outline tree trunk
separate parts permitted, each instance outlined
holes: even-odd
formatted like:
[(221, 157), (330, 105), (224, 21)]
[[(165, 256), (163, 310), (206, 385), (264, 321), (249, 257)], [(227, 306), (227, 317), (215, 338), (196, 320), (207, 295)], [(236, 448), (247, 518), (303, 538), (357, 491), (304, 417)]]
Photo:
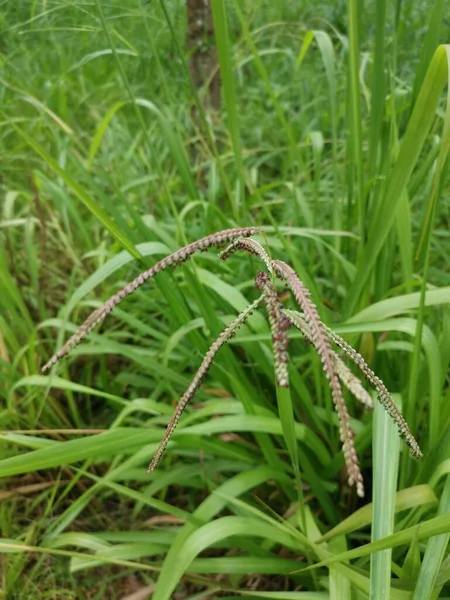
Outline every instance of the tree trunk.
[(208, 92), (205, 96), (205, 104), (216, 110), (220, 109), (220, 72), (218, 66), (213, 23), (212, 12), (210, 4), (210, 0), (186, 0), (187, 16), (187, 44), (190, 55), (190, 66), (191, 76), (195, 86), (199, 89), (207, 85)]

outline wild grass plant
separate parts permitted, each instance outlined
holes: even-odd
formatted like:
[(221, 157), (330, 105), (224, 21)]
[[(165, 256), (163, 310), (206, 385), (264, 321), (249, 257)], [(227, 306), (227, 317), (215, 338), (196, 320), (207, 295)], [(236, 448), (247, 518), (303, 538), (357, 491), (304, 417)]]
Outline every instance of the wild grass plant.
[[(200, 91), (191, 88), (184, 44), (184, 7), (178, 2), (83, 3), (56, 2), (6, 3), (0, 25), (2, 187), (0, 269), (1, 564), (4, 597), (169, 598), (326, 598), (423, 599), (449, 596), (448, 575), (449, 497), (449, 314), (448, 157), (450, 138), (445, 2), (360, 5), (355, 2), (325, 4), (212, 2), (224, 111), (205, 112)], [(192, 252), (230, 242), (221, 255)], [(419, 461), (400, 443), (396, 424), (416, 454), (424, 453)], [(41, 375), (41, 366), (50, 367), (70, 349), (70, 358)], [(146, 474), (149, 457), (161, 461)], [(358, 373), (376, 390), (373, 396)]]
[[(198, 370), (178, 404), (155, 454), (147, 470), (147, 475), (155, 469), (180, 418), (189, 401), (193, 399), (208, 372), (219, 349), (232, 338), (262, 301), (266, 306), (271, 332), (276, 385), (280, 388), (289, 388), (288, 361), (288, 339), (287, 330), (291, 324), (295, 325), (315, 348), (321, 360), (322, 367), (330, 386), (331, 393), (340, 424), (340, 434), (350, 486), (355, 485), (359, 496), (364, 497), (363, 481), (355, 450), (349, 415), (342, 392), (340, 379), (356, 398), (368, 407), (372, 408), (372, 401), (359, 380), (332, 349), (328, 337), (343, 349), (377, 390), (378, 398), (397, 425), (400, 435), (404, 437), (414, 456), (422, 458), (422, 453), (404, 420), (381, 380), (374, 374), (359, 354), (341, 338), (326, 327), (320, 319), (317, 309), (310, 298), (310, 293), (293, 269), (283, 261), (270, 259), (263, 247), (255, 240), (247, 236), (260, 232), (257, 228), (237, 228), (217, 232), (190, 244), (157, 262), (154, 266), (139, 275), (92, 313), (64, 345), (43, 367), (41, 371), (46, 372), (67, 354), (127, 296), (131, 294), (144, 283), (169, 267), (174, 269), (191, 258), (194, 253), (232, 241), (220, 256), (224, 260), (239, 249), (260, 257), (269, 272), (259, 271), (255, 280), (255, 287), (262, 292), (261, 296), (241, 312), (221, 333), (208, 349)], [(302, 312), (286, 313), (278, 299), (276, 290), (269, 275), (275, 275), (287, 283)]]

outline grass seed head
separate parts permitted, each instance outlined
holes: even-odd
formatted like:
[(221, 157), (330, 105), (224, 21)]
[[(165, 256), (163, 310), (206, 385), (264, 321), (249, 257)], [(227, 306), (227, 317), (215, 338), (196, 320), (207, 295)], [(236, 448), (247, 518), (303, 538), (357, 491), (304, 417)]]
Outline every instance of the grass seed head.
[[(169, 267), (176, 268), (191, 258), (194, 253), (229, 244), (219, 257), (225, 260), (239, 249), (259, 257), (265, 265), (268, 272), (259, 272), (255, 281), (256, 286), (262, 293), (261, 297), (244, 310), (225, 328), (206, 353), (200, 366), (178, 404), (148, 470), (149, 473), (156, 467), (179, 420), (188, 402), (193, 398), (207, 374), (219, 349), (234, 336), (239, 327), (245, 322), (256, 307), (264, 300), (272, 335), (276, 382), (279, 387), (289, 386), (288, 367), (288, 339), (287, 330), (291, 323), (301, 330), (307, 341), (311, 343), (319, 355), (325, 375), (329, 383), (333, 400), (340, 422), (340, 435), (350, 485), (355, 485), (359, 497), (364, 495), (363, 481), (354, 445), (353, 433), (350, 426), (350, 417), (342, 394), (341, 381), (360, 402), (371, 409), (372, 401), (359, 380), (331, 348), (330, 339), (361, 369), (364, 376), (377, 391), (378, 399), (397, 424), (399, 432), (411, 449), (413, 455), (419, 457), (423, 455), (401, 414), (383, 383), (373, 372), (355, 350), (322, 322), (309, 291), (292, 267), (280, 260), (271, 260), (263, 247), (249, 236), (259, 232), (260, 228), (248, 227), (224, 230), (205, 237), (182, 248), (160, 260), (154, 266), (140, 274), (90, 315), (77, 331), (66, 343), (42, 368), (44, 372), (50, 369), (55, 363), (66, 355), (125, 298), (148, 280)], [(302, 312), (285, 310), (279, 300), (269, 274), (274, 273), (290, 288)]]

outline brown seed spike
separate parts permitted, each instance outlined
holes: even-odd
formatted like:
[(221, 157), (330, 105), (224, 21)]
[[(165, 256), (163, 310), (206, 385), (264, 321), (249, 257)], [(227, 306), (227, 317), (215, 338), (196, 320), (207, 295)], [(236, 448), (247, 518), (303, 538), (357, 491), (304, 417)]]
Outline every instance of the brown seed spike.
[(345, 353), (360, 369), (367, 380), (376, 390), (378, 399), (388, 413), (397, 425), (400, 436), (405, 440), (413, 455), (417, 458), (424, 456), (417, 442), (411, 432), (406, 422), (383, 382), (369, 367), (362, 356), (347, 343), (343, 338), (327, 327), (325, 327), (328, 334), (335, 344), (341, 348)]
[(354, 445), (353, 433), (350, 426), (350, 417), (343, 396), (341, 387), (333, 359), (332, 350), (324, 325), (320, 318), (315, 305), (311, 300), (309, 291), (292, 268), (284, 262), (279, 260), (273, 260), (272, 264), (274, 271), (279, 277), (287, 282), (293, 293), (295, 298), (303, 312), (312, 335), (312, 341), (321, 360), (323, 369), (328, 379), (334, 404), (340, 421), (340, 436), (343, 446), (344, 456), (347, 468), (349, 484), (356, 485), (358, 495), (363, 497), (364, 493), (363, 481)]
[[(373, 406), (372, 398), (363, 387), (360, 381), (350, 370), (338, 355), (333, 350), (332, 355), (336, 371), (341, 381), (359, 402), (361, 402), (367, 409), (372, 410)], [(299, 312), (286, 309), (282, 310), (292, 324), (298, 328), (303, 334), (308, 342), (312, 343), (312, 333), (303, 315)]]
[(271, 261), (268, 255), (262, 246), (255, 240), (248, 238), (238, 239), (233, 242), (224, 250), (219, 254), (219, 258), (225, 260), (235, 252), (239, 250), (245, 251), (256, 256), (259, 256), (266, 266), (269, 272), (272, 273), (272, 268)]
[[(330, 340), (340, 347), (349, 358), (359, 367), (366, 378), (376, 389), (379, 400), (397, 424), (400, 435), (404, 438), (415, 456), (422, 456), (420, 449), (401, 414), (383, 383), (371, 370), (360, 355), (340, 337), (323, 324), (308, 289), (289, 265), (279, 260), (272, 261), (263, 247), (249, 236), (262, 231), (255, 227), (224, 230), (205, 237), (182, 248), (158, 261), (153, 267), (141, 273), (132, 281), (107, 300), (101, 307), (92, 312), (82, 325), (43, 367), (42, 371), (47, 371), (68, 353), (127, 296), (151, 278), (167, 268), (176, 268), (190, 259), (195, 252), (203, 252), (212, 247), (228, 246), (219, 256), (224, 260), (239, 249), (259, 257), (265, 264), (268, 272), (262, 272), (257, 275), (256, 286), (263, 292), (261, 297), (234, 319), (211, 345), (188, 388), (181, 398), (171, 419), (155, 455), (148, 468), (149, 473), (156, 467), (187, 403), (193, 398), (209, 370), (217, 352), (223, 344), (230, 340), (260, 302), (265, 302), (271, 328), (277, 385), (281, 387), (288, 386), (288, 337), (286, 331), (290, 323), (299, 328), (318, 353), (331, 389), (332, 398), (340, 421), (340, 433), (350, 486), (355, 484), (358, 495), (364, 495), (363, 482), (355, 449), (349, 414), (344, 401), (340, 380), (364, 405), (371, 406), (371, 398), (364, 389), (360, 382), (331, 347)], [(284, 309), (279, 302), (271, 277), (274, 273), (290, 287), (303, 313)]]
[(160, 272), (171, 266), (177, 267), (183, 262), (191, 258), (194, 253), (213, 247), (219, 247), (238, 238), (251, 236), (262, 230), (256, 227), (246, 227), (224, 230), (205, 237), (180, 249), (159, 261), (154, 266), (138, 275), (135, 279), (110, 298), (99, 308), (94, 311), (64, 345), (61, 349), (58, 350), (42, 368), (42, 372), (46, 372), (81, 342), (86, 335), (110, 313), (124, 298), (132, 293), (148, 279), (153, 277)]
[(240, 326), (246, 322), (246, 321), (262, 300), (262, 295), (237, 316), (223, 331), (213, 343), (207, 352), (200, 366), (187, 389), (180, 400), (168, 425), (157, 450), (147, 470), (148, 475), (156, 468), (169, 440), (173, 433), (184, 410), (189, 401), (193, 398), (209, 370), (218, 351), (236, 332)]
[(276, 381), (279, 387), (289, 387), (288, 362), (289, 358), (288, 351), (288, 340), (287, 329), (290, 323), (283, 312), (283, 308), (278, 299), (276, 291), (271, 282), (270, 277), (266, 272), (259, 272), (255, 281), (256, 287), (263, 292), (267, 312), (272, 335), (272, 339)]

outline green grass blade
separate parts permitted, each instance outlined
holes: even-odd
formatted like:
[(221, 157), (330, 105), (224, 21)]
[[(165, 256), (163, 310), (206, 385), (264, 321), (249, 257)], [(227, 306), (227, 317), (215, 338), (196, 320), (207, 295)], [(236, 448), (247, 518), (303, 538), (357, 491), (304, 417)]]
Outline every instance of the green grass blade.
[(163, 579), (163, 572), (161, 574), (158, 586), (153, 595), (154, 600), (169, 600), (178, 581), (198, 554), (210, 546), (218, 542), (234, 536), (261, 537), (289, 548), (299, 548), (299, 541), (281, 528), (260, 519), (250, 517), (226, 516), (208, 523), (192, 533), (185, 541), (177, 555), (177, 560), (171, 564), (171, 577)]
[(239, 191), (238, 198), (235, 198), (233, 204), (233, 216), (237, 221), (247, 214), (245, 198), (245, 192), (244, 169), (242, 155), (240, 135), (240, 128), (238, 110), (238, 103), (236, 95), (234, 80), (235, 80), (235, 71), (232, 64), (231, 47), (228, 25), (226, 5), (224, 0), (218, 0), (211, 3), (211, 8), (214, 21), (214, 29), (219, 63), (222, 80), (223, 96), (227, 113), (227, 125), (230, 133), (233, 149), (235, 163), (239, 182)]
[[(280, 420), (283, 432), (283, 436), (289, 453), (295, 475), (297, 487), (297, 491), (300, 507), (303, 507), (303, 499), (302, 482), (300, 472), (298, 449), (295, 431), (295, 417), (292, 402), (292, 398), (289, 387), (281, 387), (276, 384), (276, 391), (278, 408)], [(303, 515), (302, 529), (304, 533), (306, 530), (305, 520)]]
[(385, 91), (386, 87), (385, 76), (385, 40), (386, 18), (386, 0), (379, 0), (376, 11), (374, 61), (371, 88), (371, 107), (369, 137), (369, 148), (367, 169), (369, 178), (375, 177), (382, 138), (382, 123), (385, 107)]
[(239, 597), (232, 597), (237, 600), (241, 597), (257, 598), (263, 600), (329, 600), (328, 594), (320, 592), (310, 592), (306, 591), (300, 592), (286, 592), (282, 591), (270, 592), (253, 592), (246, 590), (239, 590)]
[(413, 99), (416, 99), (420, 91), (424, 79), (426, 75), (427, 68), (431, 61), (436, 48), (439, 44), (441, 35), (441, 26), (442, 28), (445, 12), (445, 4), (444, 0), (436, 0), (433, 8), (430, 12), (430, 19), (425, 38), (421, 47), (421, 52), (418, 66), (413, 86)]
[(14, 315), (14, 322), (20, 324), (25, 323), (28, 331), (33, 330), (33, 321), (27, 307), (24, 302), (19, 290), (14, 279), (7, 266), (7, 262), (6, 255), (2, 252), (2, 248), (0, 246), (0, 284), (2, 291), (2, 296), (0, 303), (4, 308), (5, 317), (8, 311), (10, 315)]
[[(394, 530), (395, 498), (397, 483), (400, 441), (395, 425), (390, 417), (381, 405), (377, 402), (374, 409), (373, 474), (373, 513), (371, 538), (373, 543), (392, 534)], [(370, 586), (370, 598), (374, 600), (390, 600), (391, 563), (392, 549), (387, 549), (371, 555)]]
[[(148, 451), (149, 457), (156, 448), (152, 445), (161, 438), (161, 431), (157, 429), (152, 430), (132, 428), (118, 428), (104, 433), (61, 443), (51, 443), (51, 448), (45, 448), (37, 450), (30, 454), (20, 455), (5, 459), (0, 461), (0, 476), (4, 476), (44, 469), (71, 463), (88, 458), (126, 453), (131, 453), (146, 444), (152, 444)], [(269, 433), (282, 436), (283, 431), (279, 420), (272, 417), (252, 415), (237, 415), (218, 418), (211, 421), (178, 429), (174, 434), (173, 439), (196, 435), (227, 434), (232, 431)], [(328, 455), (320, 440), (303, 424), (296, 424), (295, 431), (297, 440), (302, 441), (315, 452), (320, 461), (327, 461)], [(2, 439), (13, 440), (3, 434)]]
[[(233, 477), (223, 484), (196, 509), (193, 516), (198, 524), (207, 523), (227, 505), (230, 499), (236, 498), (252, 488), (273, 477), (276, 481), (287, 481), (287, 475), (266, 467), (261, 467)], [(200, 527), (192, 522), (187, 524), (179, 534), (166, 556), (154, 594), (154, 599), (161, 600), (171, 597), (171, 593), (182, 574), (184, 567), (179, 565), (184, 553), (185, 545), (193, 534), (197, 531)], [(177, 565), (177, 572), (174, 574), (174, 565)]]
[(404, 283), (410, 288), (413, 278), (413, 248), (412, 237), (411, 214), (411, 210), (409, 200), (405, 190), (403, 191), (401, 200), (398, 209), (398, 213), (396, 221), (396, 232), (398, 241), (400, 256), (403, 279)]
[[(441, 145), (434, 174), (431, 192), (427, 204), (427, 212), (423, 230), (423, 234), (419, 243), (419, 251), (422, 244), (424, 249), (424, 262), (418, 318), (414, 349), (411, 360), (408, 400), (405, 415), (411, 426), (415, 427), (416, 415), (416, 406), (417, 386), (420, 374), (420, 350), (425, 313), (425, 302), (427, 287), (432, 229), (440, 190), (442, 189), (446, 173), (446, 166), (450, 149), (450, 85), (447, 94), (447, 103)], [(429, 434), (431, 443), (437, 442), (440, 426), (438, 414), (438, 407), (434, 405), (434, 411), (430, 411), (429, 422)], [(448, 79), (450, 83), (450, 46), (446, 46)], [(411, 464), (405, 452), (404, 457), (405, 468), (403, 471), (405, 479)], [(439, 380), (437, 386), (441, 386), (444, 380)]]
[(348, 167), (350, 171), (351, 180), (349, 194), (349, 201), (355, 204), (360, 242), (360, 250), (363, 246), (366, 235), (366, 216), (363, 174), (362, 137), (361, 114), (361, 98), (359, 74), (360, 44), (359, 40), (360, 18), (360, 10), (361, 4), (356, 0), (349, 0), (348, 7), (349, 44), (348, 67), (348, 100), (349, 134)]
[[(421, 293), (417, 292), (409, 294), (402, 295), (377, 302), (359, 312), (348, 320), (347, 323), (363, 323), (385, 319), (402, 314), (410, 310), (419, 309), (421, 300)], [(424, 301), (424, 306), (435, 306), (444, 305), (450, 302), (450, 285), (439, 289), (431, 290), (427, 290)]]
[[(425, 505), (432, 504), (437, 504), (438, 501), (432, 489), (429, 485), (424, 484), (401, 490), (395, 494), (395, 505), (394, 509), (395, 513)], [(320, 541), (327, 541), (339, 535), (344, 535), (365, 527), (371, 524), (374, 511), (373, 504), (369, 503), (364, 506), (342, 521), (335, 527), (323, 535)]]
[[(340, 600), (344, 598), (351, 598), (351, 582), (344, 572), (338, 568), (332, 568), (328, 571), (330, 571), (329, 579), (330, 583), (330, 593), (329, 600)], [(329, 545), (329, 549), (334, 553), (343, 552), (347, 550), (347, 544), (344, 535), (333, 539)]]
[[(2, 538), (0, 541), (0, 549), (6, 553), (13, 553), (17, 552), (23, 554), (42, 554), (50, 556), (60, 556), (70, 558), (76, 557), (81, 559), (85, 559), (87, 555), (86, 553), (79, 553), (72, 550), (62, 550), (29, 545), (17, 540), (11, 539), (6, 539)], [(106, 556), (105, 557), (99, 556), (107, 563), (139, 570), (141, 569), (147, 571), (158, 571), (157, 567), (133, 561), (128, 561), (110, 558)]]

